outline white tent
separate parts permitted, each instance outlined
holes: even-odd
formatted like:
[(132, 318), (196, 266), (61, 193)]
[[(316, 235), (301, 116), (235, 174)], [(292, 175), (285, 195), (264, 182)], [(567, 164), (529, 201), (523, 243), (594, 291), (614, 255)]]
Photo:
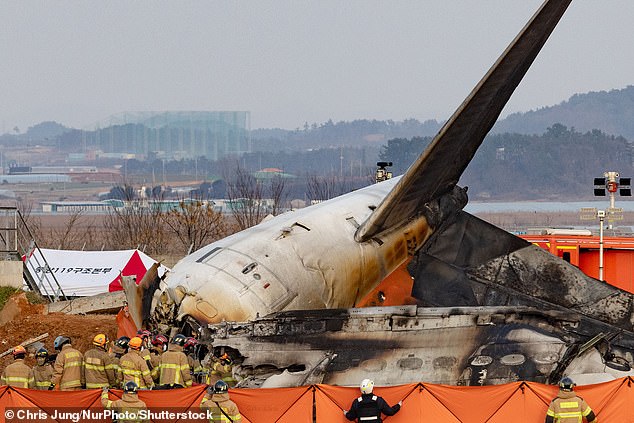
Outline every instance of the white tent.
[[(66, 297), (89, 296), (121, 290), (121, 276), (136, 276), (137, 283), (141, 281), (146, 272), (156, 261), (137, 249), (114, 251), (84, 251), (41, 249), (33, 252), (26, 261), (26, 266), (33, 278), (38, 284), (43, 295), (55, 295), (56, 286), (52, 276), (59, 284)], [(160, 264), (158, 271), (160, 276), (170, 269)]]

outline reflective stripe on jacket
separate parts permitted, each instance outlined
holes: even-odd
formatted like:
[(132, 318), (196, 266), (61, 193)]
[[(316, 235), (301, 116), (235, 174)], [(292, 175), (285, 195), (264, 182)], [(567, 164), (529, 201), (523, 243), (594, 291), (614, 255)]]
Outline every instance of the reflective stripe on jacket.
[(185, 387), (189, 387), (192, 386), (192, 379), (188, 362), (187, 357), (183, 352), (176, 349), (172, 349), (172, 345), (170, 345), (170, 349), (161, 355), (160, 362), (157, 371), (159, 375), (159, 385), (181, 385)]
[(86, 385), (86, 389), (90, 389), (108, 387), (116, 387), (115, 362), (104, 349), (94, 348), (87, 351), (84, 355)]
[(50, 364), (46, 364), (41, 366), (37, 365), (32, 368), (35, 384), (35, 389), (42, 390), (48, 390), (51, 384), (51, 380), (53, 375), (53, 369)]
[(129, 381), (135, 382), (140, 389), (147, 389), (153, 387), (154, 383), (150, 375), (150, 371), (145, 360), (143, 358), (138, 350), (130, 350), (129, 352), (120, 358), (119, 365), (119, 378), (122, 386)]
[(122, 413), (127, 413), (128, 419), (120, 418), (117, 420), (120, 422), (135, 422), (139, 423), (148, 422), (148, 420), (144, 420), (139, 416), (137, 415), (140, 410), (146, 410), (147, 408), (146, 403), (139, 399), (137, 394), (127, 393), (124, 392), (120, 400), (111, 401), (108, 396), (108, 392), (104, 390), (101, 396), (101, 403), (104, 408), (115, 410)]
[(58, 354), (54, 366), (54, 373), (52, 379), (52, 383), (59, 386), (60, 390), (62, 390), (82, 387), (85, 383), (85, 376), (83, 362), (83, 355), (69, 344), (65, 344), (62, 348), (61, 352)]
[(15, 359), (13, 363), (9, 364), (4, 370), (0, 378), (1, 385), (6, 385), (21, 388), (34, 388), (35, 384), (34, 377), (31, 368), (24, 363), (24, 359)]
[(241, 416), (237, 405), (229, 399), (229, 393), (224, 393), (222, 394), (205, 394), (200, 405), (201, 409), (208, 410), (211, 414), (210, 423), (225, 422), (232, 422), (237, 423), (242, 422)]
[(591, 422), (595, 421), (593, 411), (584, 400), (576, 395), (573, 391), (559, 391), (558, 395), (551, 403), (547, 412), (547, 417), (552, 417), (555, 423), (582, 423), (584, 418), (592, 418)]

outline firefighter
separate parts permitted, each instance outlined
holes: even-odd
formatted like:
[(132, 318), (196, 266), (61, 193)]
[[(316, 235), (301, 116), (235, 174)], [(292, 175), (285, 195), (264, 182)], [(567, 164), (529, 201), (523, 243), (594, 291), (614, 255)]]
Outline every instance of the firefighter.
[(116, 385), (117, 387), (121, 387), (122, 381), (120, 378), (120, 374), (119, 369), (120, 358), (128, 352), (128, 345), (130, 338), (126, 336), (122, 336), (115, 341), (112, 347), (112, 350), (109, 354), (112, 360), (113, 364), (113, 369), (115, 373)]
[(211, 380), (222, 380), (227, 383), (231, 387), (235, 387), (236, 381), (233, 375), (233, 361), (227, 353), (223, 353), (213, 365), (211, 370), (211, 374), (210, 376)]
[(107, 349), (109, 341), (105, 334), (97, 334), (93, 340), (94, 347), (85, 352), (84, 357), (85, 368), (86, 388), (91, 389), (107, 387), (116, 387), (117, 379), (115, 371), (115, 363), (112, 357), (108, 356)]
[(240, 423), (242, 420), (239, 410), (236, 404), (232, 401), (230, 399), (228, 391), (229, 387), (224, 381), (220, 380), (213, 385), (211, 385), (207, 388), (207, 392), (201, 401), (200, 407), (204, 410), (208, 410), (211, 414), (210, 423), (223, 422), (227, 422)]
[(192, 337), (188, 337), (183, 347), (183, 352), (187, 355), (188, 362), (193, 379), (197, 382), (201, 382), (200, 378), (202, 374), (203, 370), (202, 366), (200, 362), (196, 356), (196, 346), (198, 343), (196, 339)]
[(343, 410), (345, 417), (351, 421), (356, 419), (357, 422), (370, 423), (382, 423), (381, 415), (391, 416), (397, 413), (400, 409), (402, 405), (402, 401), (392, 407), (381, 397), (373, 394), (374, 382), (369, 379), (364, 379), (360, 385), (361, 396), (354, 400), (349, 411)]
[(161, 389), (172, 389), (192, 386), (192, 380), (189, 366), (187, 356), (183, 353), (182, 349), (186, 341), (185, 335), (180, 334), (176, 334), (170, 343), (168, 350), (161, 355), (160, 363), (155, 373), (158, 378)]
[(150, 349), (150, 360), (152, 364), (153, 368), (157, 368), (160, 362), (160, 358), (163, 353), (167, 350), (168, 342), (169, 342), (166, 336), (161, 334), (158, 334), (153, 337), (151, 342), (152, 346)]
[(138, 388), (137, 384), (131, 381), (127, 381), (123, 387), (123, 394), (120, 400), (111, 401), (108, 396), (108, 388), (104, 387), (102, 391), (101, 400), (102, 406), (106, 409), (111, 409), (116, 411), (116, 412), (128, 414), (125, 419), (119, 417), (118, 421), (141, 422), (148, 422), (148, 419), (143, 419), (142, 416), (138, 415), (140, 410), (147, 410), (147, 406), (145, 402), (139, 399), (137, 394)]
[(85, 377), (83, 356), (81, 352), (72, 347), (70, 338), (63, 336), (58, 336), (54, 342), (54, 348), (58, 352), (54, 366), (54, 373), (51, 382), (51, 387), (48, 389), (53, 389), (58, 385), (60, 390), (80, 390), (85, 384)]
[(559, 391), (557, 397), (551, 402), (547, 412), (545, 422), (548, 423), (581, 423), (584, 419), (589, 423), (597, 423), (598, 420), (592, 410), (585, 401), (574, 392), (574, 388), (576, 385), (570, 377), (563, 377), (559, 384)]
[(139, 389), (151, 389), (154, 385), (147, 363), (143, 358), (141, 354), (143, 340), (138, 337), (133, 337), (128, 344), (129, 352), (122, 356), (119, 363), (119, 377), (124, 387), (127, 382), (131, 381), (136, 383)]
[(31, 368), (24, 363), (24, 359), (26, 356), (26, 350), (22, 345), (18, 345), (13, 349), (12, 353), (14, 361), (5, 368), (0, 377), (0, 385), (5, 385), (20, 388), (35, 388), (35, 383), (34, 376)]
[(153, 367), (151, 363), (151, 355), (149, 349), (150, 348), (151, 332), (148, 330), (137, 330), (137, 337), (142, 338), (142, 344), (143, 348), (141, 350), (141, 355), (146, 362), (150, 371), (152, 371)]
[(53, 368), (48, 361), (49, 356), (48, 351), (44, 348), (40, 348), (36, 353), (36, 365), (32, 368), (35, 384), (35, 389), (42, 390), (48, 390), (51, 385), (51, 381), (53, 374)]

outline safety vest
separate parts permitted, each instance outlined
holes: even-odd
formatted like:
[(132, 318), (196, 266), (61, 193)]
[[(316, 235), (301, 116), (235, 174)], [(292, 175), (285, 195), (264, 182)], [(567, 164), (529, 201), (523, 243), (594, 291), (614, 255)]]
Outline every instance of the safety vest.
[(378, 397), (375, 395), (371, 395), (373, 396), (364, 398), (363, 396), (357, 399), (358, 403), (357, 415), (360, 422), (365, 422), (372, 423), (381, 421), (380, 417), (381, 413), (378, 403)]

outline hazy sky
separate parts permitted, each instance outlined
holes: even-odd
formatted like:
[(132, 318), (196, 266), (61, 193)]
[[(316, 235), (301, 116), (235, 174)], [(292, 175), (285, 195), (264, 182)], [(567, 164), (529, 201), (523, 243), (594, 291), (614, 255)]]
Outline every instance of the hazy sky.
[[(338, 0), (176, 1), (0, 0), (0, 133), (18, 126), (23, 133), (29, 125), (52, 119), (69, 126), (86, 128), (124, 111), (205, 110), (251, 110), (251, 128), (269, 127), (295, 128), (307, 123), (367, 118), (402, 120), (408, 118), (446, 120), (538, 7), (542, 0), (407, 0), (382, 1)], [(559, 103), (575, 93), (623, 88), (634, 83), (634, 0), (573, 0), (571, 5), (502, 115)]]

